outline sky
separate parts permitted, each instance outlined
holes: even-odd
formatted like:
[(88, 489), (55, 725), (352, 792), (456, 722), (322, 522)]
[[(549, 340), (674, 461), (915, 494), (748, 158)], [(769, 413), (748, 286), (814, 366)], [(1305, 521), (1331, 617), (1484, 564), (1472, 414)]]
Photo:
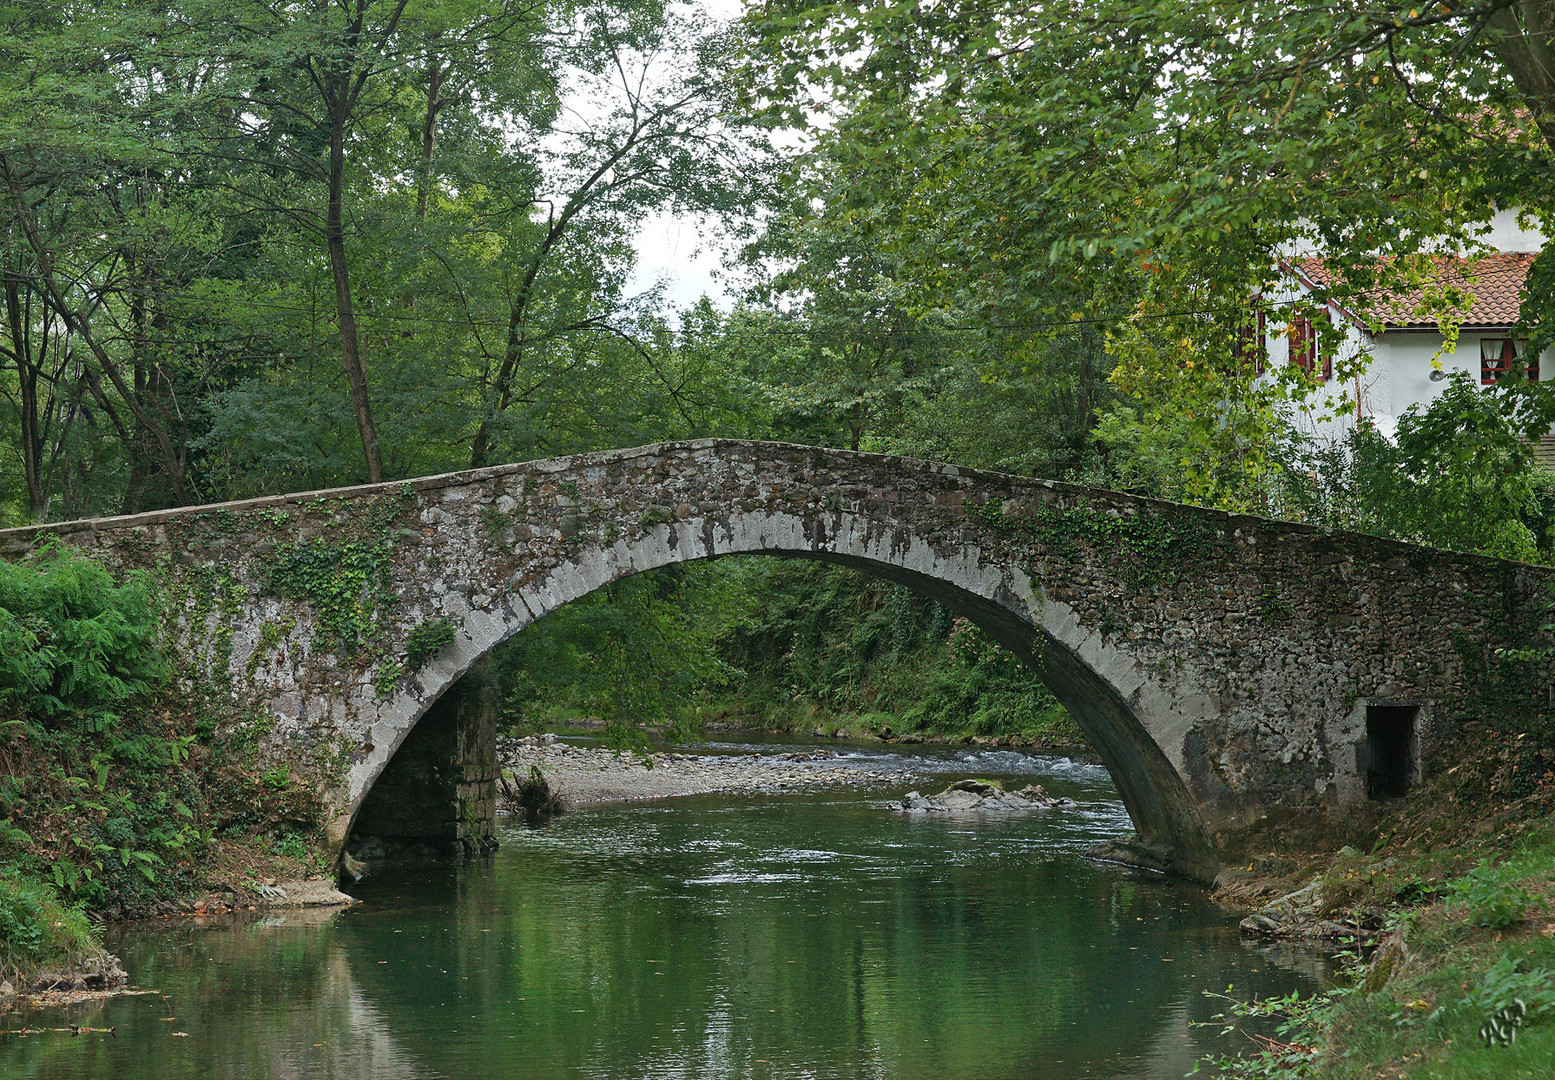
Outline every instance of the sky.
[(730, 254), (720, 244), (714, 232), (700, 216), (658, 213), (645, 220), (635, 239), (637, 263), (628, 281), (627, 292), (635, 295), (662, 281), (668, 303), (677, 310), (687, 308), (705, 294), (720, 308), (729, 310), (733, 299), (714, 275)]
[[(635, 241), (638, 260), (627, 286), (628, 294), (637, 294), (662, 281), (669, 305), (678, 309), (689, 307), (705, 294), (712, 298), (717, 306), (726, 310), (732, 306), (733, 298), (713, 275), (732, 254), (719, 244), (715, 232), (701, 216), (660, 213), (645, 219)], [(692, 0), (694, 6), (712, 17), (723, 20), (737, 18), (743, 10), (743, 0)]]

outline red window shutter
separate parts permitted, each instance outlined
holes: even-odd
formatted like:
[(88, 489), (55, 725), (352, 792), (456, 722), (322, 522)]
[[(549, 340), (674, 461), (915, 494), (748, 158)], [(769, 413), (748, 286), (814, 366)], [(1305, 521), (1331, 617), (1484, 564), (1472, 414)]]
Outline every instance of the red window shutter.
[(1288, 335), (1289, 360), (1291, 364), (1311, 372), (1315, 358), (1315, 351), (1313, 347), (1310, 320), (1303, 317), (1295, 320), (1290, 324)]
[(1307, 371), (1320, 383), (1332, 377), (1333, 356), (1319, 354), (1320, 343), (1317, 329), (1310, 318), (1303, 316), (1293, 321), (1290, 326), (1289, 336), (1290, 362)]

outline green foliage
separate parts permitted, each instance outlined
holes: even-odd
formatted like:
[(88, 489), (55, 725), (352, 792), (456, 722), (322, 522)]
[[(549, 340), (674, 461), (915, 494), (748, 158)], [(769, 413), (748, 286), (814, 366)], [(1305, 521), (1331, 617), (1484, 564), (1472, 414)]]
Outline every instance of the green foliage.
[(1451, 549), (1532, 561), (1555, 559), (1549, 506), (1555, 498), (1555, 477), (1535, 467), (1531, 438), (1555, 423), (1555, 391), (1545, 384), (1512, 379), (1489, 390), (1477, 386), (1465, 372), (1454, 372), (1440, 395), (1425, 407), (1413, 406), (1399, 419), (1396, 443), (1364, 424), (1352, 432), (1347, 445), (1297, 448), (1282, 474), (1280, 492), (1288, 513), (1334, 527), (1350, 528)]
[(165, 671), (157, 646), (158, 622), (144, 582), (116, 583), (100, 565), (59, 545), (47, 547), (29, 564), (0, 563), (0, 709), (37, 724), (99, 733), (114, 723), (125, 702), (147, 691)]
[(305, 861), (309, 860), (315, 855), (315, 839), (307, 835), (296, 833), (285, 833), (278, 837), (273, 846), (275, 853), (284, 857)]
[(921, 731), (950, 736), (1037, 736), (1061, 745), (1083, 745), (1086, 740), (1061, 706), (1017, 656), (997, 644), (969, 620), (954, 619), (943, 647), (928, 646), (928, 656), (902, 655), (903, 660), (916, 660), (923, 671), (921, 699), (893, 702), (901, 712), (898, 731)]
[(1214, 1071), (1213, 1075), (1238, 1080), (1306, 1080), (1326, 1076), (1322, 1035), (1334, 1016), (1335, 1000), (1331, 994), (1303, 995), (1299, 992), (1263, 999), (1245, 1000), (1236, 996), (1234, 987), (1228, 987), (1224, 994), (1208, 994), (1229, 1003), (1226, 1012), (1216, 1018), (1224, 1035), (1239, 1030), (1245, 1025), (1265, 1029), (1272, 1025), (1278, 1037), (1270, 1041), (1266, 1036), (1261, 1050), (1253, 1053), (1225, 1055), (1200, 1064), (1209, 1064)]
[[(122, 584), (97, 563), (53, 547), (29, 562), (0, 564), (0, 621), (25, 633), (8, 639), (7, 676), (0, 702), (0, 883), (13, 923), (55, 896), (61, 909), (88, 909), (107, 918), (147, 914), (186, 896), (202, 879), (201, 867), (215, 832), (232, 830), (237, 837), (274, 830), (281, 821), (292, 832), (317, 827), (316, 795), (291, 789), (289, 766), (276, 766), (261, 777), (252, 741), (222, 733), (230, 715), (204, 722), (202, 698), (191, 698), (175, 680), (164, 678), (168, 664), (158, 651), (157, 616), (139, 579)], [(212, 578), (213, 592), (190, 591), (182, 610), (198, 620), (220, 600), (221, 581)], [(51, 926), (68, 938), (79, 924), (79, 913), (48, 918), (39, 948), (52, 948)]]
[(456, 634), (454, 623), (448, 618), (438, 617), (419, 624), (410, 631), (406, 638), (405, 667), (408, 672), (416, 672), (438, 653), (454, 642)]
[(558, 708), (573, 716), (591, 716), (605, 721), (609, 737), (619, 746), (641, 745), (643, 727), (657, 727), (672, 735), (686, 737), (694, 731), (697, 706), (709, 688), (720, 687), (737, 674), (710, 647), (723, 615), (719, 609), (736, 598), (705, 565), (682, 565), (623, 580), (552, 613), (511, 640), (495, 654), (502, 676), (502, 722), (519, 730), (544, 725)]
[[(720, 80), (701, 77), (727, 66), (728, 39), (695, 13), (632, 0), (582, 7), (432, 0), (296, 9), (190, 0), (171, 7), (131, 2), (29, 11), (5, 21), (6, 74), (0, 81), (7, 168), (8, 275), (1, 307), (0, 448), (9, 460), (0, 490), (0, 522), (58, 518), (337, 485), (365, 478), (361, 423), (375, 424), (387, 473), (418, 476), (471, 464), (660, 438), (652, 421), (699, 396), (657, 347), (667, 330), (661, 297), (628, 295), (632, 234), (660, 207), (737, 212), (755, 205), (762, 157)], [(561, 106), (569, 92), (588, 97), (591, 124), (579, 129)], [(186, 164), (175, 177), (155, 165), (173, 155)]]
[(1463, 906), (1472, 925), (1494, 929), (1502, 929), (1522, 922), (1529, 907), (1537, 903), (1537, 898), (1530, 892), (1510, 880), (1506, 869), (1493, 866), (1489, 859), (1482, 859), (1475, 869), (1449, 885), (1454, 904)]
[(623, 581), (552, 613), (498, 651), (504, 725), (524, 730), (591, 716), (605, 721), (609, 736), (623, 746), (641, 741), (640, 725), (687, 736), (708, 718), (774, 728), (848, 727), (860, 731), (996, 737), (1039, 737), (1061, 746), (1084, 742), (1075, 725), (1020, 660), (969, 623), (904, 589), (849, 570), (799, 562), (734, 558), (669, 568)]
[(14, 867), (0, 865), (0, 978), (13, 980), (53, 964), (66, 965), (87, 956), (100, 955), (102, 949), (81, 908), (62, 904), (53, 890), (41, 882), (19, 875)]
[(273, 791), (283, 790), (290, 784), (290, 770), (284, 766), (277, 766), (263, 772), (259, 778), (260, 784)]
[(1530, 966), (1525, 958), (1506, 953), (1489, 966), (1477, 985), (1471, 990), (1466, 1003), (1473, 1012), (1485, 1016), (1493, 1016), (1521, 1001), (1525, 1009), (1525, 1020), (1535, 1020), (1555, 1006), (1555, 971), (1545, 967)]
[(405, 672), (399, 662), (390, 660), (381, 663), (375, 677), (374, 684), (376, 697), (380, 700), (387, 698), (392, 694), (400, 678)]
[(942, 606), (854, 571), (808, 563), (732, 557), (712, 564), (686, 564), (625, 580), (552, 613), (497, 652), (505, 726), (527, 730), (580, 717), (600, 718), (618, 745), (641, 745), (641, 727), (660, 727), (673, 736), (690, 735), (706, 719), (779, 729), (820, 727), (878, 733), (1037, 738), (1062, 747), (1084, 743), (1076, 725), (1021, 661), (966, 620), (954, 620)]
[(336, 543), (319, 540), (304, 540), (279, 552), (269, 571), (269, 587), (279, 595), (305, 599), (316, 608), (317, 636), (322, 644), (337, 646), (349, 656), (377, 632), (380, 619), (393, 600), (388, 562), (394, 544), (391, 538), (375, 537)]

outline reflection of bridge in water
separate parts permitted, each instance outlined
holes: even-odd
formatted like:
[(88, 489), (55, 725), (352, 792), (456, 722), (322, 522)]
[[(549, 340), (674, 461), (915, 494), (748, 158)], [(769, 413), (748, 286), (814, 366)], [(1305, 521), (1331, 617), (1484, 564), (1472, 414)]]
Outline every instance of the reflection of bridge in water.
[(170, 599), (184, 664), (247, 703), (265, 727), (265, 749), (319, 789), (333, 816), (329, 839), (340, 846), (356, 821), (456, 840), (489, 835), (494, 775), (489, 709), (471, 688), (437, 702), (495, 646), (549, 611), (625, 576), (677, 562), (734, 554), (784, 555), (845, 564), (909, 586), (971, 619), (1024, 659), (1080, 723), (1110, 771), (1140, 835), (1134, 854), (1198, 878), (1209, 877), (1258, 828), (1330, 828), (1375, 798), (1395, 794), (1428, 772), (1451, 731), (1447, 705), (1471, 660), (1499, 644), (1497, 634), (1535, 616), (1549, 570), (1056, 483), (889, 457), (779, 444), (707, 440), (504, 466), (397, 483), (0, 532), (0, 549), (13, 556), (56, 534), (122, 567), (154, 569)]

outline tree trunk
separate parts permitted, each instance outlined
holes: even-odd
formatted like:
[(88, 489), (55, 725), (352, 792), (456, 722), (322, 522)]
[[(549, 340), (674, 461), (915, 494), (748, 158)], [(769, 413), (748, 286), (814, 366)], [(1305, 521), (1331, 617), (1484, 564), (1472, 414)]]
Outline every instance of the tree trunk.
[(1489, 21), (1491, 40), (1498, 57), (1527, 103), (1548, 147), (1555, 151), (1555, 39), (1555, 3), (1550, 0), (1525, 0), (1521, 3), (1496, 11)]
[(13, 352), (17, 367), (20, 402), (21, 442), (30, 516), (33, 521), (42, 521), (46, 513), (46, 498), (41, 480), (41, 461), (43, 445), (37, 399), (38, 368), (32, 362), (30, 335), (21, 309), (19, 286), (14, 278), (8, 278), (5, 284), (6, 311), (11, 333)]
[(344, 139), (347, 102), (346, 87), (339, 85), (331, 103), (331, 136), (329, 186), (326, 225), (326, 238), (337, 301), (337, 321), (343, 361), (348, 379), (356, 420), (366, 460), (369, 482), (378, 483), (384, 481), (384, 471), (372, 415), (365, 372), (361, 362), (343, 234)]
[(527, 286), (533, 278), (533, 274), (525, 283), (525, 289), (516, 299), (511, 308), (503, 362), (499, 370), (496, 387), (497, 396), (494, 409), (490, 409), (482, 419), (472, 442), (470, 468), (482, 468), (487, 464), (491, 426), (497, 415), (506, 410), (510, 402), (513, 375), (521, 360), (525, 345), (524, 316), (527, 309)]
[[(120, 512), (127, 515), (139, 513), (151, 471), (145, 450), (152, 441), (143, 421), (137, 417), (134, 430), (134, 441), (129, 450), (131, 467)], [(130, 306), (134, 327), (132, 385), (137, 400), (144, 402), (148, 393), (148, 376), (145, 352), (146, 348), (144, 290), (132, 294)], [(134, 262), (130, 259), (125, 259), (133, 274)]]
[[(101, 373), (107, 377), (120, 399), (150, 434), (158, 446), (178, 505), (188, 505), (191, 501), (185, 479), (182, 460), (165, 428), (148, 415), (132, 387), (127, 385), (117, 364), (91, 332), (89, 318), (70, 301), (74, 294), (60, 284), (55, 275), (52, 253), (38, 229), (32, 214), (32, 207), (14, 174), (8, 154), (0, 153), (0, 175), (5, 178), (17, 212), (16, 219), (23, 229), (36, 261), (34, 285), (41, 300), (54, 311), (65, 331), (72, 333), (86, 346)], [(88, 387), (115, 424), (129, 452), (133, 454), (133, 436), (120, 424), (95, 380), (88, 379)]]
[(437, 56), (433, 54), (428, 57), (428, 86), (427, 101), (422, 138), (422, 154), (418, 186), (416, 218), (420, 220), (426, 219), (432, 180), (432, 163), (435, 147), (437, 117), (442, 106), (441, 93), (445, 73)]

